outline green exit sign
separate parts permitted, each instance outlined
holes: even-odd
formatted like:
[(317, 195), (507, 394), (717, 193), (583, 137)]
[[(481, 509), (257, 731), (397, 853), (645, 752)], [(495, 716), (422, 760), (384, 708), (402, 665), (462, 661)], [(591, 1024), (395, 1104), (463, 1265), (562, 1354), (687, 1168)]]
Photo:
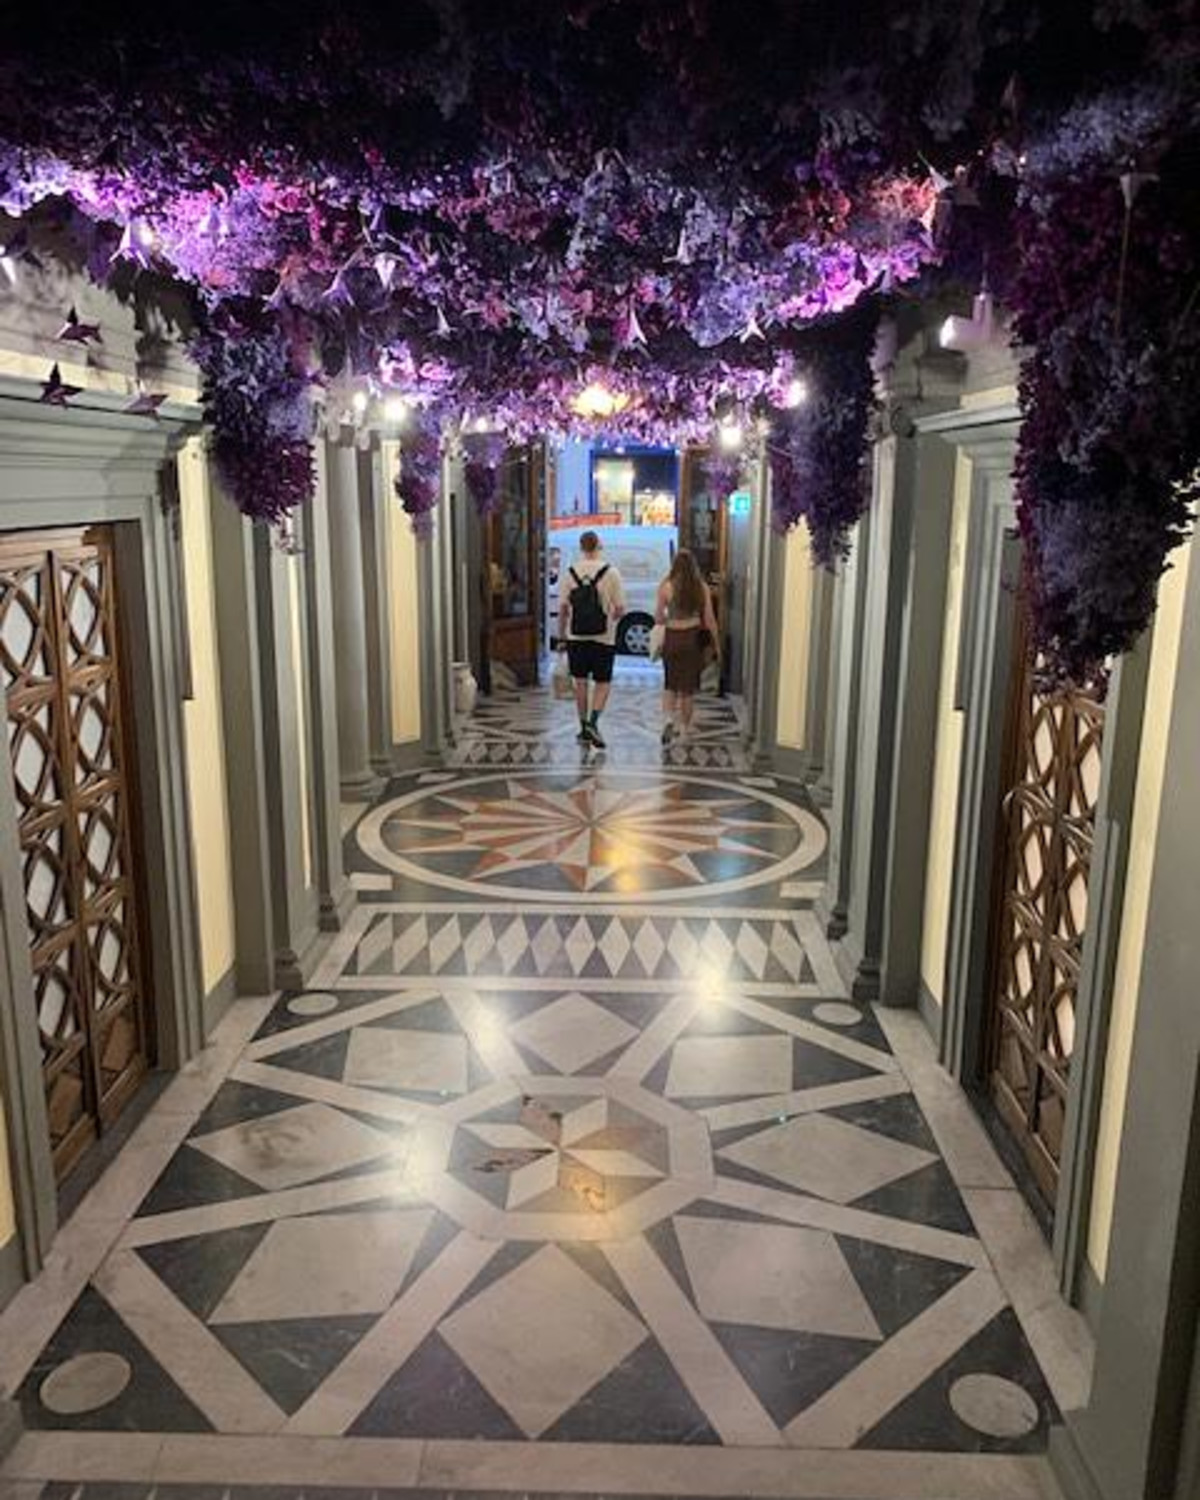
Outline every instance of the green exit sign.
[(730, 493), (727, 501), (730, 516), (747, 516), (751, 513), (752, 501), (751, 493), (747, 490), (737, 490)]

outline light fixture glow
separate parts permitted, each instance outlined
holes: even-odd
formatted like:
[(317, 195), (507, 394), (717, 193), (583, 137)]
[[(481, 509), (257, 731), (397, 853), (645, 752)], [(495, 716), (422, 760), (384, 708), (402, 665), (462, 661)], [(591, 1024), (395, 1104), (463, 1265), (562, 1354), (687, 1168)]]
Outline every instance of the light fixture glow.
[(571, 402), (572, 409), (576, 414), (589, 419), (600, 419), (610, 417), (626, 410), (630, 403), (629, 394), (622, 392), (613, 392), (599, 382), (593, 382), (584, 388)]
[(718, 426), (718, 438), (721, 449), (727, 452), (734, 452), (741, 448), (743, 441), (743, 434), (741, 426), (735, 421), (725, 420)]
[(945, 319), (938, 334), (942, 348), (964, 352), (979, 348), (991, 341), (994, 331), (994, 306), (991, 294), (985, 290), (976, 294), (970, 319), (952, 315)]
[(385, 420), (390, 423), (400, 423), (404, 421), (410, 409), (408, 403), (403, 397), (393, 396), (386, 399), (383, 410)]
[(361, 416), (366, 412), (368, 404), (368, 397), (366, 392), (360, 390), (355, 392), (352, 397), (352, 405), (355, 413)]
[(808, 396), (808, 389), (806, 384), (802, 379), (796, 378), (789, 382), (785, 392), (784, 405), (786, 409), (796, 409), (806, 401)]

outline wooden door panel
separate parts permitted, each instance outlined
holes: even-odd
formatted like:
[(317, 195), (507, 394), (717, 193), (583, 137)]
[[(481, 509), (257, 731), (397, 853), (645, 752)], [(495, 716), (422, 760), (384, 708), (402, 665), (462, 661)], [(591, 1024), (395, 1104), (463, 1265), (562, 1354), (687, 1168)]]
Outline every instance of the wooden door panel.
[(37, 1017), (55, 1167), (62, 1178), (92, 1141), (115, 1119), (149, 1068), (152, 1040), (142, 978), (133, 847), (131, 753), (127, 746), (113, 551), (107, 528), (12, 535), (0, 539), (0, 679), (7, 691), (10, 746), (21, 843)]
[(1023, 611), (1010, 697), (1003, 812), (998, 856), (985, 1074), (997, 1109), (1024, 1155), (1045, 1198), (1052, 1206), (1057, 1192), (1075, 1027), (1075, 1008), (1086, 923), (1095, 816), (1101, 769), (1104, 706), (1095, 697), (1076, 689), (1043, 690), (1025, 646), (1028, 636)]

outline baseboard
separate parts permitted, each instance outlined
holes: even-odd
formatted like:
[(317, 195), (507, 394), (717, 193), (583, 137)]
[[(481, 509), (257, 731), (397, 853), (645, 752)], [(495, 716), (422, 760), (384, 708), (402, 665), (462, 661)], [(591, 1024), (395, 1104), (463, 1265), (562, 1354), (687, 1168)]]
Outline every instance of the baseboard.
[(943, 1008), (933, 996), (924, 982), (920, 981), (918, 985), (917, 1000), (917, 1009), (933, 1041), (935, 1049), (940, 1049), (944, 1017)]
[[(14, 1233), (0, 1250), (0, 1311), (6, 1306), (26, 1282), (23, 1249), (19, 1235)], [(0, 1453), (4, 1446), (0, 1441)]]
[(807, 782), (811, 769), (809, 753), (802, 749), (786, 746), (772, 745), (767, 755), (767, 761), (772, 771), (781, 776), (799, 782)]
[(1104, 1295), (1104, 1287), (1085, 1254), (1078, 1274), (1077, 1292), (1077, 1302), (1078, 1308), (1094, 1337), (1098, 1335), (1101, 1311)]
[(0, 1394), (0, 1464), (16, 1445), (24, 1430), (19, 1407), (16, 1401)]
[(203, 998), (202, 1005), (202, 1017), (203, 1033), (206, 1038), (210, 1037), (222, 1019), (238, 993), (235, 967), (231, 967)]
[(1050, 1432), (1048, 1454), (1052, 1470), (1061, 1488), (1065, 1500), (1113, 1500), (1100, 1487), (1082, 1452), (1068, 1419), (1066, 1423), (1053, 1427)]

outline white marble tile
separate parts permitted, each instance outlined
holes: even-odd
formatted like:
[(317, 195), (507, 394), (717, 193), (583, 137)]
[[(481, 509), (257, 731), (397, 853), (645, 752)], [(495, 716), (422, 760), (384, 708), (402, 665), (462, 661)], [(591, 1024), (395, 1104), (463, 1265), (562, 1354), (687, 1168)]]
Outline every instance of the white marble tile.
[(0, 1467), (0, 1480), (26, 1480), (148, 1483), (152, 1480), (164, 1441), (163, 1435), (123, 1432), (118, 1434), (78, 1431), (26, 1431)]
[(848, 1104), (891, 1097), (909, 1092), (907, 1081), (898, 1072), (803, 1089), (721, 1105), (713, 1105), (698, 1111), (713, 1132), (717, 1132), (752, 1123), (772, 1121), (781, 1122), (794, 1116), (832, 1109)]
[(720, 1157), (782, 1181), (792, 1187), (845, 1205), (938, 1160), (932, 1153), (830, 1116), (808, 1115), (754, 1134), (717, 1153)]
[(603, 1252), (686, 1387), (725, 1444), (768, 1448), (781, 1442), (780, 1432), (727, 1353), (645, 1240), (635, 1237), (605, 1246)]
[(97, 1289), (168, 1374), (218, 1431), (234, 1433), (270, 1433), (283, 1426), (284, 1413), (243, 1367), (208, 1330), (165, 1286), (135, 1251), (121, 1251), (110, 1257), (94, 1277)]
[(286, 1219), (273, 1224), (239, 1273), (208, 1321), (214, 1324), (260, 1322), (309, 1317), (329, 1317), (382, 1312), (390, 1305), (403, 1283), (433, 1216), (429, 1210), (387, 1210)]
[(539, 1437), (646, 1338), (646, 1330), (617, 1301), (555, 1246), (547, 1246), (453, 1313), (440, 1327), (440, 1335), (529, 1438)]
[(1003, 1309), (1006, 1298), (992, 1273), (980, 1270), (972, 1273), (901, 1329), (802, 1412), (786, 1429), (788, 1441), (796, 1447), (849, 1448), (921, 1385)]
[(645, 1077), (691, 1022), (700, 1006), (700, 999), (694, 994), (681, 994), (673, 997), (617, 1060), (610, 1071), (613, 1076), (638, 1081)]
[(358, 1026), (351, 1032), (343, 1076), (345, 1082), (354, 1086), (447, 1094), (466, 1093), (469, 1081), (467, 1041), (464, 1037), (448, 1033)]
[(672, 1053), (665, 1091), (670, 1098), (691, 1098), (774, 1094), (791, 1088), (793, 1075), (793, 1048), (790, 1038), (782, 1036), (731, 1036), (727, 1037), (688, 1037), (677, 1042)]
[(976, 1238), (915, 1222), (857, 1209), (728, 1177), (718, 1177), (705, 1195), (715, 1202), (777, 1220), (851, 1236), (875, 1244), (886, 1245), (962, 1265), (985, 1267), (990, 1264), (984, 1247)]
[(295, 1488), (301, 1496), (306, 1488), (342, 1486), (370, 1490), (414, 1485), (419, 1473), (423, 1445), (416, 1440), (356, 1438), (351, 1442), (335, 1438), (302, 1437), (289, 1433), (285, 1436), (237, 1437), (190, 1434), (171, 1435), (163, 1443), (152, 1475), (159, 1484), (264, 1485)]
[(1062, 1410), (1076, 1410), (1085, 1405), (1090, 1387), (1094, 1354), (1094, 1339), (1082, 1315), (1063, 1301), (1050, 1249), (1023, 1198), (1016, 1189), (965, 1188), (962, 1195), (982, 1240), (1056, 1400)]
[(321, 1183), (139, 1217), (131, 1220), (120, 1235), (119, 1248), (162, 1243), (251, 1224), (316, 1213), (366, 1201), (388, 1198), (402, 1204), (416, 1201), (406, 1167), (395, 1167), (384, 1171), (357, 1175), (352, 1178)]
[(533, 1012), (511, 1027), (510, 1034), (517, 1043), (532, 1050), (554, 1068), (564, 1073), (571, 1073), (634, 1039), (638, 1034), (636, 1028), (617, 1015), (577, 992), (564, 996)]
[(501, 1247), (501, 1241), (485, 1241), (463, 1232), (415, 1280), (286, 1424), (289, 1434), (334, 1435), (345, 1432), (390, 1379), (434, 1329)]
[(525, 1061), (509, 1037), (507, 1024), (499, 1010), (473, 991), (455, 991), (447, 993), (447, 1002), (470, 1044), (488, 1069), (496, 1078), (511, 1078), (527, 1072)]
[(813, 1230), (678, 1215), (673, 1222), (700, 1312), (711, 1321), (813, 1333), (879, 1342), (882, 1333), (832, 1234)]
[(380, 1090), (356, 1086), (312, 1074), (284, 1068), (269, 1062), (242, 1061), (232, 1070), (232, 1079), (340, 1110), (349, 1110), (403, 1123), (415, 1122), (425, 1117), (431, 1109), (430, 1104)]
[(395, 1154), (395, 1139), (322, 1104), (310, 1103), (226, 1128), (191, 1140), (188, 1146), (209, 1156), (260, 1186), (269, 1189), (291, 1188), (348, 1167)]

